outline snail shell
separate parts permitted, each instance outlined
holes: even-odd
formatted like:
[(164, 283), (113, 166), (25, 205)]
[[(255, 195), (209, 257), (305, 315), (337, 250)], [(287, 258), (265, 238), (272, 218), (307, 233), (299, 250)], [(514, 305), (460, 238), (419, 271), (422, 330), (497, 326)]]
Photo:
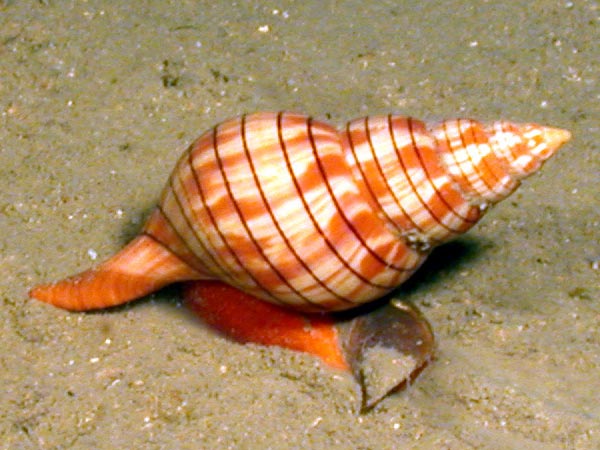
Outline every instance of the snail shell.
[(119, 304), (146, 294), (172, 282), (196, 279), (217, 279), (264, 300), (306, 311), (327, 311), (347, 309), (383, 296), (403, 282), (420, 266), (432, 248), (470, 229), (490, 205), (504, 199), (519, 185), (519, 180), (536, 171), (571, 135), (568, 131), (531, 124), (517, 124), (501, 121), (486, 125), (467, 119), (449, 120), (430, 127), (418, 120), (397, 115), (373, 116), (351, 121), (341, 130), (301, 114), (268, 112), (247, 115), (221, 123), (198, 138), (181, 156), (162, 195), (161, 202), (148, 220), (141, 234), (118, 254), (99, 267), (54, 284), (33, 288), (31, 296), (64, 308), (78, 310), (99, 308)]

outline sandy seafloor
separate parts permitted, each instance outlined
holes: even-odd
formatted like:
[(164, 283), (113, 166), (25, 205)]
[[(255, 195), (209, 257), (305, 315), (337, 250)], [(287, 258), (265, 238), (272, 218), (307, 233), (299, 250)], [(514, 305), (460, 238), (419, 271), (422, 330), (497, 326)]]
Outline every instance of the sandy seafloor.
[[(0, 2), (0, 394), (0, 448), (5, 449), (90, 449), (138, 448), (159, 449), (600, 449), (600, 172), (599, 3), (567, 0), (526, 2), (334, 1), (197, 2), (193, 1), (4, 1)], [(398, 293), (414, 301), (431, 321), (438, 339), (437, 358), (408, 390), (392, 395), (366, 416), (355, 415), (356, 392), (353, 380), (302, 354), (233, 343), (202, 327), (181, 304), (178, 289), (172, 288), (115, 310), (95, 313), (68, 313), (26, 298), (30, 286), (77, 272), (109, 256), (133, 236), (154, 204), (176, 158), (194, 137), (220, 120), (246, 112), (281, 109), (303, 111), (338, 124), (361, 115), (396, 112), (432, 121), (460, 116), (539, 122), (571, 129), (574, 140), (508, 200), (494, 208), (473, 231), (433, 255), (430, 263)]]

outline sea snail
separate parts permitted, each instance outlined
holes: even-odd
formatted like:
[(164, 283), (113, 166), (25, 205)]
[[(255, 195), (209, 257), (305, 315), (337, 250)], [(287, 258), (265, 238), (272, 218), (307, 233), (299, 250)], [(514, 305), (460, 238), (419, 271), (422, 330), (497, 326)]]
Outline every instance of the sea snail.
[(300, 114), (285, 112), (260, 112), (225, 121), (200, 136), (181, 156), (162, 194), (162, 198), (138, 237), (105, 264), (62, 281), (33, 288), (30, 296), (69, 310), (87, 310), (117, 305), (145, 295), (171, 283), (188, 280), (219, 280), (258, 299), (304, 312), (342, 311), (384, 296), (414, 273), (433, 248), (469, 230), (491, 205), (507, 197), (525, 177), (533, 173), (571, 137), (569, 131), (532, 124), (518, 124), (502, 121), (485, 124), (465, 119), (450, 120), (431, 125), (409, 117), (393, 115), (372, 116), (350, 121), (342, 130)]

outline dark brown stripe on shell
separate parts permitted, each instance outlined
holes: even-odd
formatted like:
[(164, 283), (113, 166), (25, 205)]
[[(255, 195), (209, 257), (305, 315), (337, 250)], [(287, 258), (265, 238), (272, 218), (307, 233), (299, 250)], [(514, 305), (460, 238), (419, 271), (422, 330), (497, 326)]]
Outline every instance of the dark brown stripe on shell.
[(152, 236), (154, 240), (158, 242), (177, 256), (191, 267), (203, 272), (206, 270), (206, 265), (196, 254), (190, 247), (179, 231), (174, 225), (170, 217), (163, 209), (161, 203), (156, 207), (162, 217), (164, 225), (168, 227), (182, 245), (187, 248), (189, 255), (193, 258), (189, 258), (187, 255), (183, 255), (165, 242), (158, 238), (158, 236), (154, 235), (151, 230), (145, 229), (141, 232), (148, 236)]
[[(488, 190), (494, 192), (493, 186), (488, 183), (487, 178), (481, 171), (479, 165), (474, 162), (471, 156), (471, 152), (465, 151), (473, 168), (477, 174), (479, 179), (484, 183)], [(462, 124), (466, 122), (469, 129), (472, 129), (473, 123), (471, 120), (459, 119), (457, 120), (458, 126), (458, 130), (462, 145), (465, 150), (467, 149), (466, 138), (465, 134), (463, 130)], [(472, 144), (479, 145), (474, 139)]]
[[(466, 222), (472, 222), (456, 212), (446, 201), (437, 188), (430, 177), (426, 167), (426, 163), (423, 159), (414, 135), (413, 128), (413, 119), (408, 117), (407, 121), (409, 133), (413, 149), (419, 161), (420, 167), (436, 195), (447, 208), (457, 217)], [(411, 179), (410, 181), (412, 189), (425, 209), (429, 212), (430, 216), (440, 225), (445, 229), (454, 234), (459, 234), (461, 231), (448, 226), (439, 218), (429, 206), (427, 202), (422, 198)], [(391, 128), (391, 114), (388, 118), (390, 126)], [(395, 140), (393, 145), (396, 145)]]
[[(207, 244), (198, 233), (193, 223), (198, 221), (197, 217), (189, 217), (188, 214), (194, 214), (194, 210), (191, 206), (191, 202), (184, 182), (178, 176), (178, 180), (182, 187), (181, 192), (185, 196), (185, 200), (189, 208), (185, 208), (173, 184), (173, 178), (169, 178), (169, 186), (178, 207), (180, 213), (184, 218), (191, 232), (203, 250), (205, 255), (210, 259), (211, 266), (208, 267), (209, 271), (215, 269), (222, 276), (229, 279), (236, 279), (230, 273), (228, 269), (221, 264), (210, 251)], [(187, 152), (187, 158), (180, 163), (187, 164), (197, 186), (198, 185), (194, 168), (192, 162), (192, 148), (190, 147)], [(191, 253), (195, 253), (193, 249), (187, 241), (178, 233)], [(169, 221), (172, 225), (172, 221), (169, 218)], [(164, 215), (167, 216), (165, 211)], [(206, 266), (206, 262), (203, 264)]]
[[(400, 209), (403, 215), (415, 228), (420, 230), (420, 227), (413, 221), (411, 216), (404, 208), (392, 187), (390, 186), (381, 166), (378, 156), (372, 141), (369, 123), (369, 118), (368, 116), (364, 118), (364, 127), (369, 147), (374, 161), (377, 167), (380, 176), (399, 209)], [(407, 231), (397, 224), (395, 221), (391, 220), (391, 222), (400, 233), (400, 237)], [(396, 147), (392, 137), (392, 144)], [(375, 201), (379, 204), (376, 197)], [(390, 127), (389, 122), (387, 127)]]
[[(337, 200), (327, 177), (323, 166), (320, 161), (318, 152), (312, 129), (312, 118), (308, 117), (308, 135), (319, 171), (324, 182), (330, 197), (339, 215), (343, 220), (354, 235), (371, 256), (384, 266), (392, 268), (399, 272), (413, 271), (416, 268), (405, 268), (399, 267), (385, 260), (370, 247), (368, 246), (366, 242), (355, 227), (344, 213)], [(365, 284), (384, 289), (389, 289), (390, 286), (381, 285), (373, 283), (355, 270), (345, 261), (341, 257), (329, 241), (328, 244), (348, 269), (355, 273), (357, 277), (365, 282)]]
[[(465, 184), (468, 186), (471, 186), (471, 188), (461, 186), (463, 183), (458, 182), (457, 185), (460, 189), (462, 193), (468, 195), (469, 198), (476, 197), (480, 197), (477, 191), (473, 189), (468, 177), (463, 170), (457, 159), (453, 148), (450, 139), (447, 128), (448, 122), (444, 121), (442, 124), (444, 131), (444, 135), (446, 142), (447, 147), (450, 154), (455, 163), (455, 165), (461, 173)], [(464, 190), (467, 189), (467, 192)]]
[[(307, 266), (305, 262), (301, 259), (285, 235), (273, 212), (262, 187), (248, 146), (246, 135), (246, 114), (241, 119), (241, 137), (243, 144), (243, 149), (251, 171), (253, 179), (262, 201), (274, 225), (288, 248), (305, 269), (309, 272), (312, 277), (324, 287), (333, 295), (342, 300), (346, 300), (332, 291), (321, 282)], [(265, 253), (261, 246), (256, 240), (231, 192), (228, 187), (228, 191), (247, 234), (263, 259), (268, 265), (277, 275), (280, 280), (299, 298), (308, 304), (319, 307), (319, 303), (311, 301), (291, 284)], [(281, 149), (285, 153), (284, 147), (285, 145), (281, 137), (281, 113), (278, 113), (276, 125)]]
[[(213, 212), (207, 203), (206, 198), (201, 186), (198, 176), (199, 176), (192, 164), (192, 168), (197, 186), (201, 197), (201, 201), (209, 217), (214, 228), (227, 249), (236, 261), (239, 268), (241, 268), (254, 282), (259, 289), (263, 291), (266, 296), (275, 302), (281, 304), (282, 302), (272, 295), (272, 293), (261, 284), (256, 278), (242, 263), (238, 255), (227, 240), (225, 236), (218, 226)], [(212, 147), (214, 155), (228, 192), (231, 196), (231, 189), (228, 181), (225, 176), (223, 165), (219, 157), (217, 142), (217, 137), (220, 125), (216, 125), (213, 129), (212, 134)]]
[[(303, 205), (305, 212), (310, 219), (314, 228), (319, 234), (326, 245), (342, 264), (358, 278), (368, 284), (373, 285), (369, 282), (352, 268), (339, 253), (333, 244), (329, 240), (315, 218), (305, 197), (292, 166), (286, 146), (283, 144), (282, 149), (288, 171), (290, 174), (299, 197)], [(319, 168), (322, 177), (325, 178), (322, 169), (318, 163), (318, 155), (315, 150), (315, 144), (311, 129), (311, 125), (312, 117), (304, 118), (307, 128), (308, 134), (313, 150), (313, 154)], [(278, 122), (278, 130), (280, 143), (284, 143), (280, 122)], [(352, 304), (357, 303), (345, 297), (340, 297), (340, 299)], [(319, 278), (311, 271), (312, 276), (316, 279)], [(326, 284), (323, 280), (319, 280), (319, 284)], [(389, 289), (388, 286), (382, 289)]]
[[(429, 172), (427, 169), (427, 165), (422, 156), (419, 148), (413, 140), (413, 144), (415, 147), (417, 155), (421, 164), (421, 168), (422, 168), (430, 184), (435, 191), (437, 195), (447, 208), (456, 217), (457, 217), (464, 222), (469, 223), (475, 224), (478, 220), (478, 218), (472, 219), (466, 216), (455, 210), (452, 206), (446, 199), (444, 195), (437, 189)], [(451, 228), (446, 228), (453, 232), (461, 234), (465, 231)], [(435, 143), (437, 143), (436, 137), (432, 137)], [(412, 124), (413, 119), (409, 118), (410, 123)], [(451, 180), (450, 174), (446, 176)], [(434, 148), (434, 154), (438, 155)], [(445, 170), (442, 166), (440, 170)], [(439, 159), (435, 162), (439, 163)], [(451, 185), (450, 189), (454, 189)]]
[[(496, 180), (495, 186), (505, 186), (501, 181), (501, 179), (496, 176), (496, 171), (492, 168), (489, 165), (486, 157), (480, 159), (485, 167), (486, 167), (488, 172), (492, 178)], [(479, 146), (480, 142), (478, 141), (476, 136), (474, 123), (471, 121), (469, 121), (470, 126), (469, 130), (472, 138), (472, 140), (475, 144)], [(486, 183), (492, 192), (496, 190)], [(487, 176), (484, 177), (484, 183)], [(495, 154), (491, 153), (495, 156)], [(461, 132), (462, 134), (462, 129)]]

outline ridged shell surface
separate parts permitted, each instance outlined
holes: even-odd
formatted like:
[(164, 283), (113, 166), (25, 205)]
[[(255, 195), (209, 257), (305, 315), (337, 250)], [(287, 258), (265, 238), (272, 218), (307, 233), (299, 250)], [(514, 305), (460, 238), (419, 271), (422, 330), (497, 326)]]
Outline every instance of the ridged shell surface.
[(548, 144), (548, 133), (557, 133), (557, 129), (499, 122), (486, 126), (471, 120), (450, 120), (428, 128), (422, 121), (400, 116), (373, 116), (349, 122), (342, 131), (303, 115), (291, 113), (256, 113), (221, 123), (195, 141), (181, 157), (163, 193), (160, 205), (145, 227), (144, 233), (169, 249), (205, 278), (219, 279), (263, 299), (309, 311), (346, 309), (379, 297), (398, 286), (418, 268), (431, 248), (473, 227), (488, 205), (506, 197), (556, 149)]

